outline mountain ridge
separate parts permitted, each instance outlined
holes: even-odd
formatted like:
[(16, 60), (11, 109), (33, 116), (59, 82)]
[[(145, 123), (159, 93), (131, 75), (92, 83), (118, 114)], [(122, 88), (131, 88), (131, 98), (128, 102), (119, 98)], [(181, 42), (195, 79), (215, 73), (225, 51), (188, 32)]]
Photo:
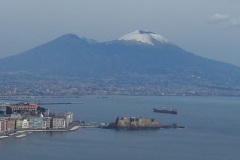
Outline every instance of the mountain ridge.
[[(193, 86), (203, 88), (209, 87), (226, 88), (231, 88), (235, 85), (239, 86), (240, 80), (240, 67), (198, 56), (192, 53), (188, 52), (172, 43), (166, 42), (154, 43), (154, 45), (150, 44), (147, 42), (138, 41), (138, 39), (130, 40), (116, 40), (105, 42), (99, 42), (85, 38), (80, 38), (74, 34), (66, 34), (53, 40), (29, 50), (20, 54), (2, 59), (0, 59), (0, 72), (20, 72), (43, 73), (43, 75), (47, 75), (65, 77), (72, 77), (84, 79), (93, 78), (104, 79), (108, 77), (115, 77), (117, 84), (127, 83), (122, 81), (117, 82), (120, 79), (127, 79), (131, 84), (135, 85), (135, 82), (142, 84), (143, 78), (145, 85), (176, 85), (180, 88), (184, 84), (182, 87)], [(141, 34), (156, 34), (152, 32), (138, 31)]]

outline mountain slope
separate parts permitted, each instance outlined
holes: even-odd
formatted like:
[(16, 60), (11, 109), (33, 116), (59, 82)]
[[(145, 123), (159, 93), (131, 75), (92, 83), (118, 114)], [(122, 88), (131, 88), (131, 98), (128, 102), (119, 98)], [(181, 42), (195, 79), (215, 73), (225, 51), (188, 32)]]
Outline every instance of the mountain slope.
[(79, 77), (83, 78), (96, 77), (127, 76), (134, 74), (141, 75), (147, 75), (151, 80), (151, 76), (163, 75), (168, 76), (167, 81), (173, 81), (175, 80), (189, 82), (189, 77), (198, 77), (198, 84), (208, 81), (210, 83), (217, 83), (226, 85), (239, 83), (240, 77), (240, 68), (232, 65), (200, 57), (186, 51), (171, 43), (165, 38), (152, 32), (138, 30), (129, 34), (125, 35), (117, 40), (108, 42), (100, 43), (84, 38), (80, 38), (73, 34), (64, 35), (54, 40), (15, 56), (8, 57), (0, 60), (0, 71), (7, 71), (15, 72), (22, 71), (30, 71), (36, 73), (42, 73), (54, 75)]
[(15, 56), (8, 57), (4, 59), (0, 60), (1, 70), (8, 71), (45, 71), (50, 73), (53, 72), (55, 73), (66, 72), (73, 70), (73, 73), (77, 68), (84, 67), (84, 62), (92, 60), (92, 54), (90, 48), (91, 45), (96, 43), (96, 42), (84, 38), (80, 38), (75, 35), (71, 34), (67, 34), (47, 43), (37, 47)]

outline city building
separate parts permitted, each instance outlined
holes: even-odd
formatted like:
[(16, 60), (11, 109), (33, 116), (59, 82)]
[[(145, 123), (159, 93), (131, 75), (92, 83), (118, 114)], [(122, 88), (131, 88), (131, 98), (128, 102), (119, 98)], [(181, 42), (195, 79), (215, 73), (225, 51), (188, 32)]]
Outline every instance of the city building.
[(2, 119), (10, 119), (8, 118), (17, 119), (22, 119), (22, 115), (17, 113), (13, 113), (15, 114), (1, 114), (0, 117)]
[(22, 122), (22, 129), (28, 129), (29, 127), (29, 121), (27, 119), (23, 119)]
[(4, 119), (0, 119), (0, 133), (6, 131), (6, 120)]
[(53, 118), (49, 117), (44, 117), (44, 121), (46, 121), (46, 129), (50, 129), (51, 127), (51, 119)]
[(16, 119), (8, 118), (10, 119), (6, 119), (6, 127), (7, 131), (12, 131), (16, 129)]
[(46, 120), (45, 122), (43, 117), (30, 117), (29, 120), (29, 128), (34, 129), (46, 129)]
[(37, 111), (38, 105), (37, 103), (18, 103), (16, 104), (11, 104), (10, 107), (11, 108), (13, 112), (20, 111)]
[(54, 129), (61, 129), (66, 128), (66, 121), (64, 117), (53, 117), (51, 120), (51, 128)]
[[(66, 129), (73, 121), (73, 113), (71, 112), (59, 113), (50, 113), (49, 110), (44, 108), (45, 110), (44, 112), (40, 112), (41, 108), (39, 108), (40, 113), (39, 111), (38, 113), (38, 107), (39, 107), (37, 103), (19, 103), (15, 104), (1, 103), (0, 101), (0, 132), (13, 131), (28, 129), (32, 130), (33, 129), (39, 130), (50, 129)], [(11, 110), (14, 112), (11, 114), (6, 114), (7, 110)]]
[(22, 119), (17, 119), (16, 122), (16, 129), (22, 129)]
[(67, 112), (65, 113), (66, 123), (66, 127), (68, 127), (70, 123), (74, 122), (73, 121), (73, 113), (71, 112)]

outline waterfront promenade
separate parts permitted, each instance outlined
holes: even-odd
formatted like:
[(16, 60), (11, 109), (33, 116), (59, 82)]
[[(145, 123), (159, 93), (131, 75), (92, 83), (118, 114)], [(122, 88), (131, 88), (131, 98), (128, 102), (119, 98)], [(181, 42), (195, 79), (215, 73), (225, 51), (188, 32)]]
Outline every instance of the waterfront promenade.
[(83, 125), (81, 125), (77, 123), (74, 123), (74, 125), (70, 125), (68, 128), (64, 129), (29, 129), (19, 130), (11, 131), (0, 133), (0, 140), (3, 139), (14, 136), (18, 138), (19, 134), (20, 135), (24, 135), (25, 136), (20, 136), (19, 138), (21, 137), (25, 137), (26, 135), (31, 133), (34, 132), (64, 132), (75, 131), (79, 129), (80, 128), (96, 128), (99, 126), (87, 125), (89, 126)]

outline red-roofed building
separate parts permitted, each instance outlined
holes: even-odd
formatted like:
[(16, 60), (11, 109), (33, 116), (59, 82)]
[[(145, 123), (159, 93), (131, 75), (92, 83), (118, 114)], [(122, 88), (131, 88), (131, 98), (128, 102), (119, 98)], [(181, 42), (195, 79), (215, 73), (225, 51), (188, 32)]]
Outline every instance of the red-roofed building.
[(38, 104), (36, 103), (18, 103), (16, 104), (11, 104), (10, 106), (13, 112), (16, 111), (36, 111), (38, 107)]

